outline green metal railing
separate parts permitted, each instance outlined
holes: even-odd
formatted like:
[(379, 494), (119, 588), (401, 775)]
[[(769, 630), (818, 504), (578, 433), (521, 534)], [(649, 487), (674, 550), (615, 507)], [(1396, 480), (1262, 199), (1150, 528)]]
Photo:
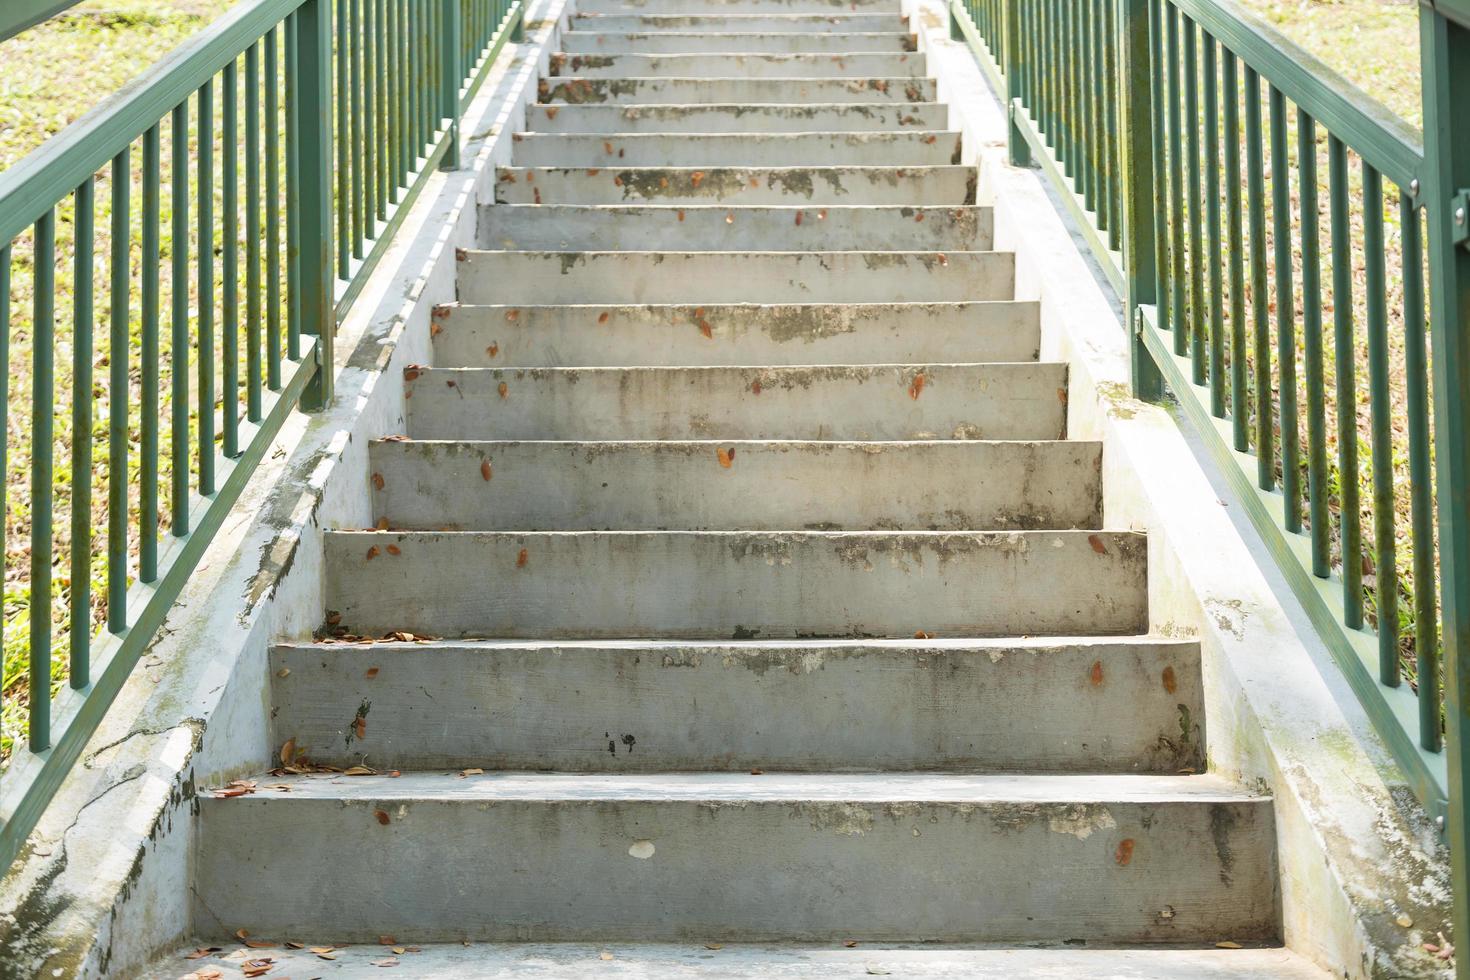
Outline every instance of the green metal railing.
[[(0, 175), (0, 362), (11, 365), (12, 338), (29, 345), (30, 400), (12, 409), (9, 371), (0, 372), (0, 429), (30, 436), (29, 529), (29, 634), (5, 640), (28, 645), (27, 732), (0, 784), (0, 868), (8, 867), (134, 667), (282, 425), (295, 408), (319, 409), (332, 399), (332, 337), (406, 211), (435, 169), (459, 166), (458, 118), (507, 41), (521, 41), (522, 0), (246, 0), (117, 95)], [(0, 37), (7, 37), (56, 4), (29, 0), (12, 14), (0, 14)], [(56, 473), (56, 423), (69, 415), (68, 477)], [(95, 452), (92, 434), (106, 411), (106, 453)], [(55, 497), (69, 502), (69, 530), (54, 519)], [(53, 679), (62, 658), (69, 686), (53, 699)], [(95, 514), (105, 513), (105, 542), (93, 542)], [(100, 265), (109, 276), (104, 292), (93, 279)], [(58, 372), (57, 353), (69, 354), (70, 370)], [(110, 188), (105, 202), (94, 191), (100, 181)], [(105, 484), (105, 508), (92, 497)]]
[[(1008, 108), (1010, 161), (1046, 172), (1123, 303), (1138, 397), (1157, 400), (1167, 383), (1215, 456), (1420, 800), (1445, 829), (1453, 853), (1457, 947), (1470, 950), (1470, 826), (1466, 810), (1470, 693), (1470, 192), (1470, 0), (1426, 0), (1420, 10), (1425, 130), (1423, 135), (1229, 0), (952, 0), (951, 34), (968, 42)], [(1470, 976), (1470, 957), (1461, 956), (1460, 976)]]

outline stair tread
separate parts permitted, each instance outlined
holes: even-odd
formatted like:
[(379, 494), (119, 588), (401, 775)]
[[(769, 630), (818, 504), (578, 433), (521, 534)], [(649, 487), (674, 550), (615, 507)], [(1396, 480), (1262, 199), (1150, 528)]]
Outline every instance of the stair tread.
[(1016, 649), (1040, 650), (1127, 646), (1167, 649), (1186, 649), (1198, 646), (1197, 641), (1150, 634), (1101, 636), (935, 637), (924, 639), (900, 638), (841, 638), (823, 639), (801, 638), (735, 640), (725, 639), (697, 640), (653, 638), (544, 640), (515, 638), (435, 639), (408, 641), (389, 639), (366, 641), (283, 641), (273, 644), (274, 649), (327, 649), (387, 652), (429, 649), (554, 651), (559, 650), (639, 650), (670, 651), (691, 649), (730, 652), (737, 655), (789, 650), (864, 649), (908, 650), (918, 653), (928, 650), (973, 650), (979, 652)]
[[(373, 963), (391, 958), (423, 980), (457, 980), (469, 976), (494, 976), (517, 980), (561, 980), (585, 976), (617, 980), (654, 977), (675, 980), (719, 977), (723, 980), (809, 980), (884, 974), (916, 980), (1009, 980), (1021, 976), (1037, 980), (1160, 980), (1167, 977), (1183, 980), (1323, 980), (1329, 976), (1304, 958), (1281, 947), (1267, 946), (1238, 949), (1144, 946), (1116, 949), (1079, 947), (1075, 945), (911, 944), (866, 943), (850, 949), (833, 944), (812, 945), (721, 944), (715, 951), (697, 941), (676, 944), (615, 942), (602, 944), (428, 943), (401, 957), (376, 944), (344, 947), (328, 963), (308, 950), (266, 949), (279, 973), (337, 978), (381, 978), (384, 970)], [(144, 980), (172, 980), (180, 973), (180, 956), (211, 944), (201, 939), (158, 961)], [(185, 961), (194, 969), (210, 966), (233, 970), (239, 961), (217, 956)], [(410, 935), (395, 937), (401, 942), (412, 943)]]
[[(406, 771), (400, 775), (350, 776), (339, 773), (259, 776), (255, 793), (225, 801), (382, 800), (503, 801), (563, 802), (572, 801), (674, 800), (752, 802), (829, 801), (860, 803), (933, 802), (977, 804), (1043, 803), (1104, 803), (1171, 804), (1256, 803), (1269, 806), (1271, 797), (1252, 792), (1214, 774), (935, 773), (931, 772), (820, 773), (802, 772), (678, 772), (572, 773), (493, 770), (463, 778), (458, 772)], [(204, 788), (200, 797), (208, 801), (212, 795)]]

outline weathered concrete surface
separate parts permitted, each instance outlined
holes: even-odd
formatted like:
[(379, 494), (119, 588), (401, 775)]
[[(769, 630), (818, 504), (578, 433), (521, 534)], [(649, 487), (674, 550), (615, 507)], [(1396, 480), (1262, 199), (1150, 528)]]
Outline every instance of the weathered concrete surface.
[(945, 39), (944, 6), (924, 0), (906, 4), (947, 97), (953, 99), (968, 146), (981, 149), (982, 199), (997, 208), (997, 241), (1018, 253), (1018, 294), (1043, 301), (1043, 357), (1064, 357), (1073, 365), (1072, 434), (1105, 439), (1105, 511), (1110, 521), (1151, 528), (1151, 607), (1155, 628), (1202, 640), (1211, 767), (1247, 783), (1269, 788), (1276, 800), (1284, 940), (1340, 978), (1444, 977), (1450, 968), (1421, 947), (1447, 928), (1449, 894), (1445, 859), (1434, 830), (1419, 814), (1346, 685), (1286, 588), (1269, 570), (1272, 561), (1242, 518), (1239, 503), (1169, 411), (1127, 398), (1129, 370), (1126, 334), (1118, 322), (1116, 299), (1099, 283), (1035, 173), (1005, 166), (1005, 102), (988, 91), (967, 51)]
[[(566, 206), (505, 204), (480, 207), (480, 243), (482, 248), (537, 250), (807, 251), (987, 251), (992, 243), (990, 210), (964, 206), (938, 207), (891, 206), (887, 207), (744, 207), (733, 222), (729, 207), (652, 205), (614, 206)], [(760, 309), (751, 305), (744, 311), (754, 316)]]
[(366, 761), (381, 769), (551, 769), (564, 771), (785, 770), (909, 770), (913, 769), (1172, 773), (1203, 767), (1203, 723), (1198, 650), (1194, 643), (1155, 638), (1069, 641), (1012, 638), (992, 640), (805, 641), (699, 644), (660, 642), (298, 644), (278, 646), (271, 657), (274, 744), (291, 740), (315, 762), (345, 767)]
[(200, 939), (142, 975), (145, 980), (174, 980), (182, 967), (235, 969), (242, 960), (270, 955), (281, 969), (295, 975), (331, 977), (335, 980), (381, 980), (383, 968), (372, 964), (386, 957), (424, 980), (461, 980), (465, 977), (492, 976), (523, 980), (563, 980), (586, 977), (602, 980), (690, 980), (716, 975), (727, 980), (806, 980), (884, 975), (922, 980), (1081, 980), (1157, 980), (1162, 977), (1219, 980), (1248, 977), (1258, 980), (1325, 980), (1326, 974), (1283, 948), (1199, 949), (1160, 946), (1105, 949), (1070, 946), (1006, 946), (921, 944), (910, 946), (863, 943), (852, 949), (830, 944), (818, 947), (724, 944), (715, 949), (698, 942), (673, 945), (614, 943), (603, 945), (568, 944), (426, 945), (397, 956), (376, 945), (350, 946), (335, 952), (330, 963), (305, 950), (233, 948), (192, 962), (181, 957), (208, 943)]
[(674, 52), (679, 53), (704, 52), (737, 53), (770, 52), (774, 53), (795, 52), (844, 53), (849, 52), (903, 52), (915, 50), (913, 36), (900, 31), (840, 34), (812, 33), (720, 33), (664, 31), (618, 33), (602, 33), (573, 29), (562, 36), (562, 50), (569, 53), (616, 53), (627, 52), (650, 53)]
[(1053, 439), (1065, 436), (1067, 374), (1062, 364), (1000, 364), (682, 368), (410, 369), (406, 372), (407, 434), (419, 439), (839, 439), (843, 440), (922, 439)]
[(617, 204), (624, 203), (819, 206), (837, 204), (918, 206), (974, 204), (974, 170), (961, 166), (859, 167), (630, 168), (617, 166), (610, 168), (500, 168), (494, 201), (513, 204)]
[[(0, 878), (0, 976), (6, 979), (132, 977), (161, 950), (170, 950), (195, 929), (190, 895), (197, 785), (257, 772), (271, 757), (266, 709), (267, 645), (272, 637), (305, 635), (320, 622), (320, 527), (366, 520), (366, 440), (402, 426), (400, 375), (404, 364), (428, 358), (429, 309), (452, 298), (452, 249), (473, 242), (477, 184), (487, 193), (495, 163), (509, 160), (510, 142), (489, 131), (502, 111), (521, 118), (520, 106), (534, 97), (539, 51), (547, 48), (561, 0), (531, 0), (527, 45), (508, 50), (490, 72), (464, 118), (466, 170), (432, 175), (337, 335), (337, 402), (319, 414), (294, 416), (272, 446), (165, 620), (157, 639), (144, 653), (32, 835), (19, 861)], [(95, 672), (117, 647), (104, 637), (93, 646)], [(21, 785), (14, 768), (0, 779), (0, 796)], [(62, 690), (55, 719), (62, 721), (75, 693)], [(187, 961), (171, 962), (171, 976), (188, 972)]]
[(405, 532), (335, 531), (326, 534), (326, 605), (349, 633), (379, 637), (393, 630), (441, 637), (574, 638), (662, 637), (667, 638), (910, 637), (921, 631), (939, 636), (1055, 635), (1117, 635), (1147, 631), (1147, 554), (1143, 535), (1111, 531), (960, 532)]
[(1035, 361), (1039, 334), (1036, 305), (1009, 301), (983, 301), (971, 303), (921, 304), (746, 304), (607, 306), (447, 306), (437, 311), (434, 328), (435, 363), (487, 367), (745, 365), (923, 364), (938, 361), (965, 363)]
[(832, 167), (883, 166), (931, 166), (957, 163), (960, 151), (958, 133), (912, 129), (905, 131), (842, 133), (804, 132), (778, 133), (516, 133), (513, 163), (519, 167), (628, 167), (632, 166), (707, 167), (753, 166), (792, 167), (819, 160)]
[(851, 11), (893, 11), (900, 7), (891, 0), (625, 0), (585, 0), (577, 4), (577, 13), (622, 13), (631, 10), (653, 14), (661, 13), (680, 14), (711, 13), (716, 14), (766, 12), (793, 13), (824, 13), (839, 14)]
[(883, 103), (841, 102), (816, 105), (730, 105), (713, 103), (620, 105), (616, 104), (586, 104), (578, 105), (536, 104), (527, 107), (527, 128), (540, 133), (750, 133), (883, 132), (897, 130), (946, 130), (950, 111), (940, 103)]
[(902, 76), (890, 77), (790, 79), (754, 78), (582, 78), (542, 79), (538, 95), (538, 102), (574, 104), (619, 103), (625, 104), (646, 103), (677, 104), (702, 103), (735, 104), (882, 103), (932, 103), (936, 101), (936, 89), (933, 80)]
[(1079, 441), (1019, 442), (974, 441), (862, 443), (787, 441), (594, 442), (376, 441), (372, 446), (374, 520), (396, 529), (513, 530), (784, 530), (981, 530), (1099, 528), (1101, 520), (1101, 445)]
[(464, 304), (579, 303), (642, 304), (653, 303), (813, 303), (928, 302), (1012, 299), (1014, 276), (1013, 256), (1003, 252), (696, 252), (503, 251), (465, 250), (459, 251), (458, 298)]
[[(779, 13), (775, 12), (702, 14), (662, 13), (575, 13), (568, 24), (570, 30), (606, 33), (639, 33), (661, 31), (685, 33), (713, 32), (738, 35), (754, 33), (852, 34), (905, 32), (906, 26), (895, 4), (892, 10), (877, 12)], [(698, 73), (708, 75), (717, 74), (707, 68)]]
[(924, 57), (919, 54), (905, 52), (897, 54), (880, 53), (823, 54), (819, 53), (709, 54), (649, 54), (585, 55), (561, 53), (551, 56), (551, 76), (568, 75), (590, 78), (646, 78), (659, 77), (686, 78), (700, 76), (734, 78), (777, 78), (924, 77), (928, 74)]
[[(331, 941), (371, 942), (384, 933), (434, 939), (598, 941), (636, 934), (653, 941), (1032, 940), (1084, 936), (1093, 943), (1269, 938), (1277, 928), (1270, 798), (1252, 797), (1213, 777), (998, 775), (621, 774), (608, 776), (507, 773), (472, 776), (405, 773), (400, 777), (285, 777), (247, 797), (200, 800), (202, 847), (197, 890), (199, 905), (258, 934), (282, 935), (309, 919)], [(386, 893), (374, 886), (386, 864), (409, 868)], [(252, 867), (270, 887), (256, 888), (236, 871)]]

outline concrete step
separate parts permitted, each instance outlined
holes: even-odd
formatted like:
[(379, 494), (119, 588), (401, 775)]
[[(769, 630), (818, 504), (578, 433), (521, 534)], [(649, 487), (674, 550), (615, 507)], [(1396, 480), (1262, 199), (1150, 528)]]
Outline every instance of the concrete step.
[(577, 12), (612, 14), (640, 13), (657, 14), (714, 14), (768, 12), (787, 13), (822, 13), (881, 12), (899, 16), (902, 12), (900, 0), (583, 0), (577, 4)]
[(653, 941), (1010, 941), (1084, 938), (1088, 943), (1252, 941), (1276, 936), (1272, 804), (1210, 776), (680, 774), (575, 775), (508, 773), (461, 778), (454, 774), (406, 773), (400, 777), (265, 777), (253, 794), (223, 799), (200, 792), (196, 906), (199, 923), (244, 924), (254, 934), (331, 936), (335, 941), (373, 943), (383, 934), (438, 940), (596, 941), (634, 936)]
[[(861, 944), (852, 949), (833, 944), (819, 946), (726, 944), (712, 952), (704, 943), (652, 944), (619, 941), (611, 944), (422, 944), (399, 961), (421, 980), (462, 980), (466, 977), (494, 976), (514, 980), (558, 980), (650, 978), (661, 980), (771, 980), (803, 980), (890, 975), (908, 980), (1078, 980), (1158, 980), (1163, 977), (1196, 980), (1329, 980), (1327, 975), (1296, 954), (1278, 947), (1234, 949), (1171, 947), (1109, 949), (1074, 946), (974, 946)], [(320, 976), (340, 980), (380, 980), (383, 969), (372, 964), (384, 959), (384, 949), (374, 944), (341, 948), (328, 963), (306, 949), (267, 950), (279, 969), (293, 976)], [(241, 959), (237, 949), (194, 960), (180, 959), (211, 942), (199, 938), (170, 953), (142, 975), (143, 980), (176, 980), (183, 961), (196, 970), (206, 967), (233, 971)]]
[(805, 13), (751, 12), (710, 14), (642, 13), (576, 13), (569, 19), (570, 30), (604, 33), (709, 32), (740, 34), (826, 34), (907, 32), (907, 19), (897, 12), (835, 12)]
[(1035, 361), (1039, 339), (1038, 306), (1032, 301), (997, 301), (977, 303), (829, 305), (593, 306), (448, 306), (434, 311), (434, 363), (448, 367), (566, 367), (766, 365), (887, 364), (949, 362)]
[[(284, 644), (271, 651), (273, 746), (291, 740), (315, 762), (345, 768), (366, 759), (380, 769), (542, 769), (595, 772), (698, 770), (886, 770), (943, 769), (988, 771), (1173, 772), (1203, 767), (1203, 724), (1199, 649), (1194, 643), (1148, 637), (1124, 640), (929, 640), (708, 644), (632, 642), (573, 643), (473, 642)], [(362, 704), (371, 705), (360, 730), (356, 723)]]
[(958, 132), (914, 130), (894, 132), (808, 133), (607, 133), (599, 134), (523, 133), (513, 136), (512, 163), (518, 167), (718, 167), (743, 166), (800, 167), (819, 160), (825, 167), (890, 166), (928, 166), (960, 163), (962, 142)]
[(829, 439), (852, 440), (979, 439), (1056, 439), (1065, 437), (1067, 376), (1064, 364), (1013, 363), (1002, 364), (837, 365), (777, 367), (637, 367), (514, 369), (410, 369), (405, 371), (409, 435), (422, 439)]
[(973, 206), (885, 207), (831, 206), (810, 209), (795, 207), (742, 207), (732, 217), (729, 207), (650, 205), (639, 206), (481, 205), (477, 234), (482, 248), (522, 250), (549, 249), (720, 251), (758, 250), (821, 251), (990, 251), (993, 241), (992, 209)]
[(791, 78), (922, 77), (927, 76), (927, 61), (922, 53), (864, 53), (842, 54), (801, 53), (721, 54), (642, 54), (628, 53), (613, 55), (577, 54), (558, 52), (551, 56), (549, 71), (551, 75), (578, 75), (590, 78), (663, 77)]
[(885, 132), (902, 129), (944, 130), (948, 125), (948, 108), (939, 103), (833, 103), (806, 105), (729, 105), (707, 104), (669, 105), (572, 105), (530, 104), (527, 110), (528, 130), (542, 133), (726, 133)]
[(775, 33), (765, 32), (735, 33), (712, 31), (655, 31), (614, 33), (586, 30), (570, 30), (560, 36), (561, 49), (570, 54), (585, 53), (786, 53), (917, 52), (917, 45), (913, 34), (902, 31), (855, 33)]
[(1143, 534), (1105, 531), (921, 532), (392, 532), (343, 530), (325, 533), (325, 607), (340, 616), (340, 627), (354, 634), (379, 637), (393, 630), (442, 637), (740, 639), (910, 637), (921, 631), (941, 636), (1137, 634), (1147, 632), (1147, 545)]
[(975, 204), (976, 169), (964, 166), (875, 167), (615, 168), (499, 168), (495, 190), (495, 203), (530, 204), (628, 204), (632, 203), (809, 206), (818, 207), (828, 205), (950, 206)]
[(402, 530), (787, 530), (979, 530), (1100, 528), (1101, 524), (1101, 444), (1081, 441), (998, 442), (632, 441), (389, 441), (371, 443), (374, 524)]
[(648, 303), (815, 303), (930, 302), (1011, 299), (1014, 288), (1014, 253), (1005, 252), (598, 252), (461, 250), (457, 267), (458, 301), (468, 304), (575, 303), (643, 304)]
[(577, 77), (541, 79), (538, 86), (538, 101), (545, 103), (588, 104), (602, 103), (633, 104), (679, 104), (700, 103), (743, 104), (876, 103), (932, 103), (937, 101), (936, 83), (931, 79), (874, 76), (863, 78), (729, 78), (707, 77), (671, 78), (593, 78)]

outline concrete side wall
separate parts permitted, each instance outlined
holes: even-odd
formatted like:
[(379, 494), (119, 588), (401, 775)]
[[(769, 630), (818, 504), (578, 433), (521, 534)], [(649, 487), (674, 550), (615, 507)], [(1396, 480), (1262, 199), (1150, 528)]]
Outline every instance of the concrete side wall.
[(369, 524), (368, 442), (404, 428), (402, 385), (395, 380), (405, 365), (428, 361), (431, 307), (454, 300), (454, 251), (474, 244), (477, 205), (493, 200), (492, 167), (510, 161), (510, 132), (520, 126), (562, 18), (563, 0), (531, 2), (526, 45), (508, 48), (466, 116), (465, 170), (432, 177), (379, 270), (337, 336), (338, 401), (327, 413), (293, 417), (191, 582), (30, 841), (20, 861), (0, 881), (0, 978), (127, 976), (193, 931), (190, 908), (195, 788), (261, 769), (269, 762), (267, 639), (305, 636), (321, 622), (322, 528)]
[(906, 2), (943, 99), (953, 103), (951, 125), (962, 130), (968, 155), (980, 168), (978, 203), (995, 205), (995, 247), (1017, 252), (1017, 298), (1042, 302), (1042, 360), (1063, 360), (1070, 365), (1069, 435), (1104, 441), (1105, 527), (1149, 529), (1151, 626), (1156, 634), (1197, 637), (1202, 646), (1210, 767), (1275, 796), (1283, 938), (1291, 947), (1340, 977), (1438, 977), (1448, 970), (1420, 948), (1449, 930), (1448, 857), (1341, 677), (1219, 480), (1205, 468), (1182, 419), (1167, 405), (1147, 405), (1129, 398), (1129, 365), (1118, 300), (1106, 286), (1040, 173), (1006, 165), (1004, 103), (988, 88), (967, 49), (948, 40), (945, 9), (930, 0)]

